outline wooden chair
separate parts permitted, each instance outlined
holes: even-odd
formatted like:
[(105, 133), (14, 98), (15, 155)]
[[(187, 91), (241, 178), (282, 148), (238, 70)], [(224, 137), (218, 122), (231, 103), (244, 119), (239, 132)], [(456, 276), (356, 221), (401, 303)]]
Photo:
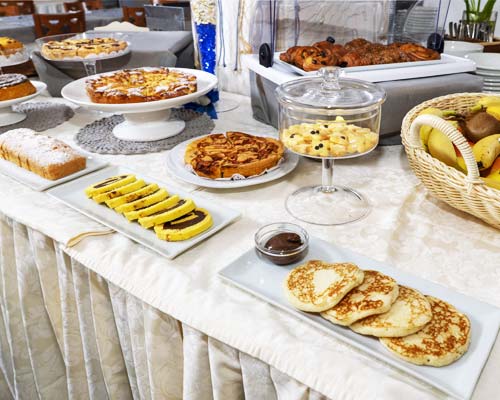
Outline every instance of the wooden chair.
[(142, 7), (132, 7), (122, 6), (124, 21), (129, 22), (137, 26), (143, 27), (147, 26), (146, 22), (145, 13), (145, 9)]
[(34, 4), (33, 0), (18, 1), (14, 1), (10, 0), (12, 1), (0, 1), (0, 7), (9, 6), (17, 6), (19, 11), (16, 15), (20, 15), (33, 14), (34, 12)]
[(84, 6), (82, 1), (77, 1), (73, 2), (64, 2), (64, 8), (67, 13), (72, 12), (76, 12), (80, 11), (85, 12)]
[(86, 4), (88, 10), (96, 10), (103, 9), (104, 7), (102, 1), (103, 0), (85, 0), (85, 4)]
[(0, 17), (15, 16), (20, 15), (20, 13), (19, 8), (15, 5), (8, 5), (6, 6), (0, 5)]
[(80, 33), (86, 31), (85, 22), (85, 13), (80, 11), (75, 13), (65, 14), (33, 14), (33, 16), (35, 27), (35, 33), (37, 38), (47, 36), (69, 33)]

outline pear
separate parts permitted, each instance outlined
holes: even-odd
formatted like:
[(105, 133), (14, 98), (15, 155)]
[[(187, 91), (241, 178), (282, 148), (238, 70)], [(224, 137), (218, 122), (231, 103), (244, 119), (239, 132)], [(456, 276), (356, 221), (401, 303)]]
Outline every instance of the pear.
[(444, 134), (440, 131), (436, 129), (432, 129), (429, 135), (428, 146), (430, 154), (435, 158), (441, 161), (447, 165), (458, 169), (457, 156), (453, 144), (449, 138)]

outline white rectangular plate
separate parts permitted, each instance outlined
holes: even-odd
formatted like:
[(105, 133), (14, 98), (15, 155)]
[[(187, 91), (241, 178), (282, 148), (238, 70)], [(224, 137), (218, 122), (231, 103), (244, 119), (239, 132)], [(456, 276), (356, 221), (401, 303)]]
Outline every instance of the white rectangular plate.
[(89, 157), (87, 159), (86, 168), (73, 174), (69, 175), (58, 180), (48, 180), (32, 172), (20, 167), (13, 163), (0, 158), (0, 173), (4, 174), (36, 191), (44, 191), (50, 188), (72, 180), (79, 177), (90, 173), (105, 167), (108, 163)]
[[(240, 214), (232, 209), (215, 205), (214, 203), (197, 196), (143, 175), (120, 166), (111, 166), (95, 173), (85, 176), (52, 189), (47, 193), (85, 215), (115, 230), (168, 258), (172, 259), (202, 241), (211, 236), (238, 218)], [(156, 183), (167, 190), (171, 194), (177, 194), (183, 198), (191, 198), (198, 207), (208, 210), (213, 219), (213, 226), (208, 230), (188, 240), (176, 242), (169, 242), (158, 239), (153, 229), (145, 229), (135, 222), (130, 222), (122, 215), (102, 204), (98, 204), (91, 199), (87, 198), (84, 192), (85, 188), (112, 176), (125, 174), (133, 174), (149, 183)]]
[(280, 267), (260, 258), (254, 249), (250, 250), (219, 272), (220, 277), (312, 325), (331, 335), (428, 383), (452, 396), (461, 399), (470, 398), (496, 338), (500, 324), (500, 309), (453, 291), (447, 288), (404, 272), (395, 268), (341, 248), (311, 236), (309, 250), (306, 260), (318, 259), (330, 262), (352, 262), (364, 269), (374, 269), (393, 277), (401, 284), (417, 289), (423, 293), (445, 300), (467, 315), (471, 322), (471, 340), (469, 349), (459, 360), (452, 364), (441, 368), (413, 365), (395, 357), (379, 343), (378, 339), (354, 333), (348, 328), (333, 324), (322, 318), (317, 314), (302, 312), (290, 306), (283, 294), (282, 284), (289, 271), (300, 263), (284, 267)]

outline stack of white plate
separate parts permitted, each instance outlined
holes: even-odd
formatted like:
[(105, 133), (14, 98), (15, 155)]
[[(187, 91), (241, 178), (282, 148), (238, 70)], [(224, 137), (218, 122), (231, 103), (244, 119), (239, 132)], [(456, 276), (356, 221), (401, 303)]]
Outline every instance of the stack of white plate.
[(417, 6), (412, 9), (409, 13), (405, 23), (404, 30), (407, 33), (425, 33), (429, 34), (435, 31), (436, 27), (436, 18), (438, 13), (438, 9), (434, 7), (429, 7)]
[(484, 82), (483, 88), (483, 92), (490, 93), (496, 93), (500, 94), (500, 54), (494, 53), (474, 53), (464, 56), (472, 60), (476, 63), (476, 74), (482, 77)]

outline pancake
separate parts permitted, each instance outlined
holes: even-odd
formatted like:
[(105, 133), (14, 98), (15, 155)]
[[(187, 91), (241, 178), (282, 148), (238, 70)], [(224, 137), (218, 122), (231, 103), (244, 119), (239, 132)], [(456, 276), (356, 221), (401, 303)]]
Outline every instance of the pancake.
[(336, 263), (330, 264), (322, 261), (312, 260), (295, 268), (289, 272), (284, 282), (284, 290), (287, 300), (296, 308), (303, 311), (316, 312), (320, 312), (328, 310), (338, 304), (349, 291), (363, 282), (364, 276), (364, 272), (354, 264), (350, 263)]
[(466, 315), (459, 312), (456, 308), (442, 300), (430, 296), (426, 296), (431, 305), (433, 316), (430, 322), (422, 329), (416, 333), (405, 337), (395, 338), (380, 338), (381, 343), (390, 351), (397, 356), (411, 363), (418, 365), (427, 365), (437, 367), (449, 365), (461, 357), (467, 351), (470, 340), (470, 322)]
[(368, 317), (358, 321), (349, 326), (354, 331), (361, 334), (382, 337), (399, 337), (409, 335), (418, 331), (432, 319), (432, 313), (430, 303), (421, 293), (413, 289), (399, 285), (399, 294), (396, 300), (392, 305), (389, 311), (385, 313)]
[(364, 279), (363, 283), (349, 292), (337, 305), (321, 314), (321, 316), (333, 323), (345, 326), (350, 325), (356, 321), (369, 316), (387, 312), (398, 296), (399, 292), (397, 282), (392, 278), (379, 272), (370, 270), (364, 271)]

